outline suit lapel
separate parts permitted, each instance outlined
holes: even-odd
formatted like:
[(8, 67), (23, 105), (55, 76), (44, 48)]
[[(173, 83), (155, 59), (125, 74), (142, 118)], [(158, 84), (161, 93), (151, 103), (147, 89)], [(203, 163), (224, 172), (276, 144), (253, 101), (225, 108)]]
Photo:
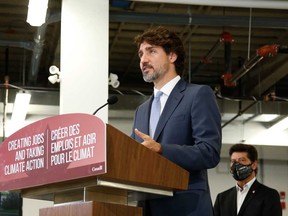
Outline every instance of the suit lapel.
[(168, 120), (173, 113), (177, 106), (178, 106), (184, 95), (182, 93), (186, 88), (186, 83), (185, 81), (181, 79), (176, 85), (170, 94), (168, 98), (164, 108), (161, 115), (157, 126), (155, 132), (154, 136), (154, 140), (157, 140), (159, 136), (164, 128)]
[(150, 121), (151, 108), (152, 102), (154, 98), (154, 97), (153, 93), (149, 99), (148, 104), (148, 106), (146, 105), (142, 115), (146, 117), (144, 118), (143, 119), (143, 125), (145, 125), (145, 127), (144, 127), (142, 132), (149, 135)]
[(260, 184), (259, 183), (256, 179), (255, 181), (251, 186), (251, 187), (248, 192), (241, 207), (237, 216), (239, 216), (243, 215), (244, 212), (250, 202), (255, 196), (257, 194), (257, 190)]
[(237, 215), (237, 192), (236, 187), (234, 187), (231, 195), (231, 199), (233, 204), (231, 207), (232, 211), (232, 215)]

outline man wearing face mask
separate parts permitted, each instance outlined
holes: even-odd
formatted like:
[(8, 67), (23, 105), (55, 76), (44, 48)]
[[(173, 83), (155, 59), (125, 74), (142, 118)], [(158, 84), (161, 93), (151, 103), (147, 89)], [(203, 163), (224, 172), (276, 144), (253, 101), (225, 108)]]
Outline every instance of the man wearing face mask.
[(223, 192), (218, 194), (214, 206), (214, 215), (217, 216), (282, 216), (282, 212), (279, 193), (274, 189), (268, 187), (258, 182), (256, 178), (258, 162), (258, 154), (256, 149), (253, 145), (239, 144), (235, 144), (230, 148), (229, 153), (231, 161), (230, 167), (230, 171), (233, 177), (236, 181), (236, 188), (235, 186)]

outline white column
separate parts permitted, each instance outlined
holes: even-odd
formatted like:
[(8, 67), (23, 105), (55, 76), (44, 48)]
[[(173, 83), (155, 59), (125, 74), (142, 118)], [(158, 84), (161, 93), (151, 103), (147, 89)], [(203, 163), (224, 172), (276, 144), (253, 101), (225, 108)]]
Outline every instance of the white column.
[[(69, 113), (85, 113), (92, 114), (97, 108), (106, 103), (108, 96), (108, 69), (109, 11), (109, 0), (62, 0), (62, 6), (61, 29), (61, 50), (60, 69), (61, 73), (60, 96), (60, 114)], [(52, 202), (24, 199), (23, 204), (23, 216), (38, 216), (40, 208), (52, 206)], [(106, 106), (97, 113), (97, 116), (105, 122), (108, 122), (108, 107)]]
[[(109, 12), (109, 1), (105, 0), (63, 0), (61, 26), (61, 68), (60, 105), (60, 114), (80, 112), (92, 114), (97, 108), (106, 103), (108, 96), (108, 68)], [(106, 107), (96, 114), (105, 122), (108, 122), (108, 108)]]

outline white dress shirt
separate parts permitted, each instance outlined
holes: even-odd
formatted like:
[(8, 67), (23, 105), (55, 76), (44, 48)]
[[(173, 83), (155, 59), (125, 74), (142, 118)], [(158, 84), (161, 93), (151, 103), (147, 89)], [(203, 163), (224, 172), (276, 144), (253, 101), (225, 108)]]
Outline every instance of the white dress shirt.
[(243, 189), (236, 184), (237, 196), (237, 214), (238, 214), (241, 207), (248, 192), (251, 186), (254, 182), (256, 179), (256, 177), (255, 177), (243, 186)]
[(177, 75), (177, 76), (164, 85), (160, 90), (156, 90), (158, 89), (154, 88), (154, 98), (155, 96), (156, 95), (158, 91), (162, 91), (163, 93), (161, 97), (160, 98), (161, 108), (160, 113), (162, 113), (163, 109), (170, 94), (173, 89), (179, 80), (181, 79), (179, 75)]

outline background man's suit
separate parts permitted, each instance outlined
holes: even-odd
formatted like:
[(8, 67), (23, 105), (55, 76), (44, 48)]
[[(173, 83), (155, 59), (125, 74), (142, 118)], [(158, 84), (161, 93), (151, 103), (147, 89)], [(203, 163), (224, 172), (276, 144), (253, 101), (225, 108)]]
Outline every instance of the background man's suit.
[[(167, 216), (171, 215), (184, 216), (192, 215), (199, 216), (213, 216), (212, 207), (208, 183), (207, 171), (206, 169), (215, 167), (218, 163), (220, 159), (221, 139), (221, 119), (214, 93), (209, 86), (197, 85), (190, 85), (181, 78), (172, 91), (161, 114), (157, 127), (155, 131), (154, 139), (162, 145), (162, 155), (190, 172), (189, 185), (189, 190), (182, 192), (177, 192), (173, 198), (156, 199), (149, 202), (151, 207), (157, 216)], [(143, 104), (136, 110), (133, 128), (137, 128), (144, 133), (149, 134), (149, 121), (151, 105), (153, 96)], [(141, 143), (143, 140), (136, 136), (133, 131), (131, 136), (136, 140)], [(189, 209), (182, 207), (183, 203), (188, 204)]]
[(250, 189), (237, 215), (237, 192), (235, 186), (217, 195), (214, 207), (215, 216), (275, 216), (282, 216), (282, 211), (280, 203), (279, 193), (274, 189), (268, 187), (262, 184), (255, 180)]

